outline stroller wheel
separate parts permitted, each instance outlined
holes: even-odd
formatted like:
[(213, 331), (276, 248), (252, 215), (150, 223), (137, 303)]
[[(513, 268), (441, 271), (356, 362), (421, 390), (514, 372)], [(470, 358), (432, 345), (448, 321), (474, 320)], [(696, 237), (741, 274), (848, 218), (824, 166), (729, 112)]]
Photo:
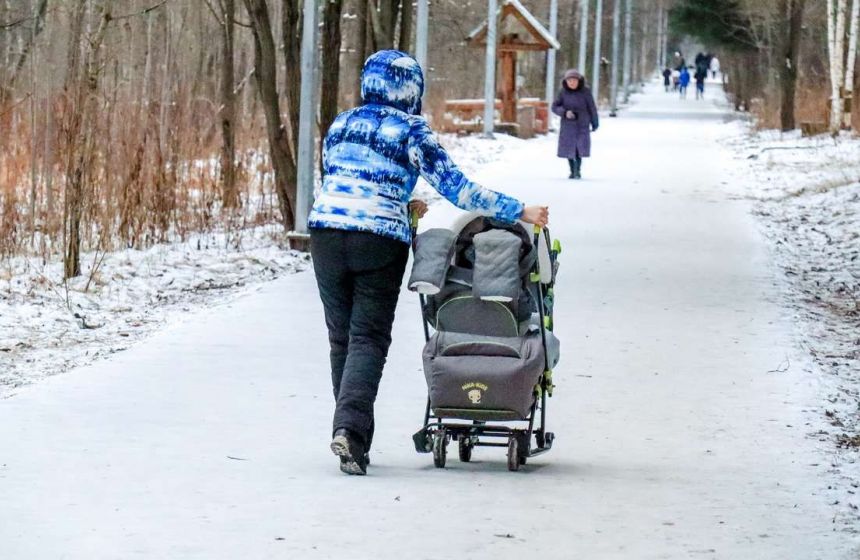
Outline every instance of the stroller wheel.
[(511, 436), (508, 442), (507, 465), (509, 471), (518, 471), (521, 463), (520, 464), (519, 446), (516, 436)]
[(447, 437), (444, 430), (438, 430), (433, 437), (433, 457), (435, 468), (444, 468), (446, 463), (447, 445)]
[(468, 462), (471, 460), (472, 450), (472, 446), (470, 440), (468, 436), (461, 436), (458, 441), (459, 455), (460, 461), (464, 462)]

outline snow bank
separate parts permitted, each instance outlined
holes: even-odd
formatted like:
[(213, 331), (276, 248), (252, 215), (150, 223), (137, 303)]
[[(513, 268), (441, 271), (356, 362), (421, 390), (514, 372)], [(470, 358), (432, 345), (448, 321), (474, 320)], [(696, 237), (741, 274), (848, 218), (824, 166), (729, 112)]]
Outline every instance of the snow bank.
[(19, 257), (0, 263), (0, 398), (12, 395), (19, 387), (125, 349), (148, 334), (177, 320), (184, 314), (200, 307), (224, 302), (249, 287), (308, 267), (308, 257), (282, 248), (277, 242), (279, 225), (246, 230), (233, 234), (208, 234), (184, 243), (158, 245), (144, 251), (130, 250), (85, 255), (82, 259), (83, 274), (65, 284), (61, 262), (42, 263), (40, 259)]
[(809, 436), (837, 445), (831, 467), (834, 473), (841, 476), (842, 486), (830, 488), (835, 504), (845, 510), (839, 520), (845, 530), (856, 531), (857, 510), (848, 500), (860, 483), (857, 452), (860, 447), (860, 293), (860, 138), (843, 135), (836, 139), (828, 137), (802, 138), (796, 133), (782, 135), (775, 131), (752, 132), (742, 125), (727, 139), (737, 146), (734, 191), (737, 196), (757, 199), (754, 210), (771, 245), (776, 260), (784, 275), (785, 300), (794, 317), (799, 343), (810, 357), (813, 371), (827, 394), (819, 413), (824, 417), (826, 428)]

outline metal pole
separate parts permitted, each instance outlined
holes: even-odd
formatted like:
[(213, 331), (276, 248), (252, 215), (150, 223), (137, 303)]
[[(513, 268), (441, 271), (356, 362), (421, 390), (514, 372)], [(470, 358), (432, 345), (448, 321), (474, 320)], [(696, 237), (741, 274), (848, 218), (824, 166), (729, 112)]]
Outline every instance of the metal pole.
[(603, 6), (603, 0), (597, 0), (595, 15), (594, 50), (593, 54), (592, 87), (596, 104), (599, 104), (600, 69), (601, 53), (601, 42)]
[(662, 30), (661, 59), (659, 63), (658, 71), (661, 72), (668, 58), (668, 13), (661, 1), (661, 6)]
[(428, 28), (428, 0), (417, 0), (416, 45), (416, 58), (424, 73), (425, 83), (425, 96), (428, 89), (429, 81), (429, 68), (427, 64)]
[(632, 22), (633, 0), (626, 0), (625, 25), (624, 36), (625, 34), (623, 69), (623, 76), (622, 80), (623, 86), (623, 99), (624, 103), (628, 102), (630, 94), (632, 51)]
[(580, 0), (581, 6), (580, 38), (579, 45), (578, 70), (583, 73), (586, 73), (587, 46), (589, 15), (589, 8), (590, 0)]
[(495, 114), (495, 84), (496, 62), (497, 36), (497, 0), (488, 0), (488, 15), (486, 45), (485, 88), (484, 137), (493, 138)]
[(313, 195), (315, 180), (315, 126), (317, 107), (317, 34), (319, 17), (318, 10), (318, 0), (304, 0), (301, 60), (301, 93), (299, 128), (297, 172), (297, 195), (296, 224), (297, 232), (304, 234), (308, 233), (307, 222), (313, 200)]
[[(546, 102), (551, 105), (554, 100), (554, 94), (556, 79), (556, 50), (552, 48), (547, 52), (546, 85)], [(549, 20), (550, 24), (550, 34), (556, 38), (558, 31), (558, 0), (551, 0), (550, 9), (550, 16)]]
[(613, 26), (612, 49), (611, 72), (611, 82), (610, 87), (611, 107), (610, 116), (613, 117), (617, 116), (617, 108), (619, 79), (620, 53), (620, 44), (621, 22), (620, 18), (621, 12), (621, 5), (624, 0), (613, 0)]

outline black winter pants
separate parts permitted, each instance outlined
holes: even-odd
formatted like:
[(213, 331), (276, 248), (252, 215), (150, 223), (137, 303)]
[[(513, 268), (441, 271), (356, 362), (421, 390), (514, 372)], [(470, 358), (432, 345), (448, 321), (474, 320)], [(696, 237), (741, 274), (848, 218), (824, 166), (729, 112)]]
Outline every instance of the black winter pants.
[(346, 428), (362, 439), (368, 449), (372, 441), (374, 425), (373, 408), (391, 340), (391, 333), (396, 306), (410, 248), (406, 243), (370, 233), (327, 229), (311, 230), (311, 251), (314, 263), (314, 268), (329, 334), (332, 383), (336, 404), (332, 429)]

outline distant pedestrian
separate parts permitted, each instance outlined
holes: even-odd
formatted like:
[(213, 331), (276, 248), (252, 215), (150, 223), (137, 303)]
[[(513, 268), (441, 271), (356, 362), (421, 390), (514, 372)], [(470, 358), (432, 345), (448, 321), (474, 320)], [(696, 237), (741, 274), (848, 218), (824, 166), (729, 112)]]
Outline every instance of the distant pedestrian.
[(687, 88), (690, 82), (690, 75), (688, 69), (685, 67), (683, 67), (680, 72), (679, 79), (679, 87), (680, 97), (685, 100), (686, 96)]
[(677, 92), (679, 90), (680, 76), (680, 71), (678, 70), (672, 70), (673, 91)]
[(704, 67), (696, 70), (695, 76), (696, 86), (696, 99), (704, 99), (704, 93), (705, 81), (707, 77), (707, 71)]
[(664, 69), (662, 74), (664, 79), (664, 87), (666, 92), (670, 91), (671, 80), (672, 76), (672, 70), (668, 67)]
[(718, 71), (720, 73), (720, 63), (719, 59), (715, 56), (713, 56), (710, 63), (710, 70), (714, 79), (716, 79)]
[(590, 90), (587, 86), (585, 76), (577, 70), (568, 70), (564, 75), (562, 86), (556, 99), (552, 106), (552, 112), (561, 117), (561, 126), (558, 143), (558, 157), (568, 159), (571, 179), (581, 179), (582, 158), (590, 157), (591, 144), (590, 133), (597, 130), (599, 125), (598, 113), (594, 99)]
[(674, 57), (675, 55), (675, 62), (676, 64), (675, 69), (679, 71), (686, 66), (686, 61), (684, 57), (680, 51), (676, 51)]

